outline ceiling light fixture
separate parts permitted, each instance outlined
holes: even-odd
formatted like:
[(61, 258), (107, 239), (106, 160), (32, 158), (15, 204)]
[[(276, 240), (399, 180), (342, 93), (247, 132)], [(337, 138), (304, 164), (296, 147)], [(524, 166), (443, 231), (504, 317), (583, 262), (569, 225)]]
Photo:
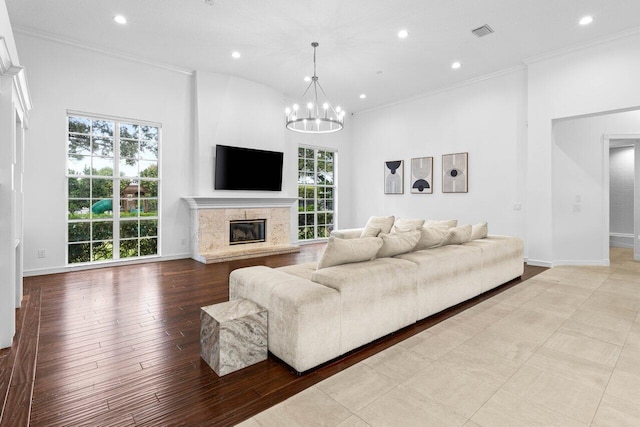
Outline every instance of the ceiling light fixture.
[(451, 68), (454, 69), (459, 69), (461, 67), (461, 63), (457, 61), (451, 64)]
[(303, 80), (306, 82), (310, 82), (311, 81), (311, 77), (309, 76), (305, 76)]
[(240, 58), (241, 54), (239, 53), (241, 52), (235, 51), (233, 52), (232, 52), (231, 56), (235, 59), (236, 59)]
[(404, 29), (398, 32), (398, 37), (402, 39), (407, 38), (408, 36), (408, 31)]
[[(298, 132), (307, 133), (327, 133), (339, 131), (343, 128), (345, 112), (340, 106), (334, 108), (328, 99), (318, 80), (316, 69), (316, 49), (319, 45), (317, 42), (310, 43), (314, 50), (313, 60), (314, 64), (314, 73), (308, 86), (302, 96), (305, 101), (301, 103), (303, 107), (298, 104), (285, 108), (286, 118), (286, 125), (287, 129)], [(303, 111), (306, 106), (307, 112)]]
[(122, 15), (115, 15), (113, 18), (116, 23), (123, 25), (127, 23), (127, 19)]
[(593, 22), (593, 17), (591, 16), (585, 16), (580, 19), (579, 24), (583, 26), (587, 25)]
[(362, 93), (364, 94), (360, 94), (360, 99), (364, 99), (366, 98), (366, 94)]

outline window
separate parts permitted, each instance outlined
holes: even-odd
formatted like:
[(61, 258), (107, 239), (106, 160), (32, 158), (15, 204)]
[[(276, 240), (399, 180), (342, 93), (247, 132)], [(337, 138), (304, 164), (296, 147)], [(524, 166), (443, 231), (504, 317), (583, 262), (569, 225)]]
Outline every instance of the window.
[(134, 258), (158, 254), (159, 194), (158, 154), (160, 141), (160, 126), (127, 120), (107, 119), (71, 114), (67, 118), (68, 125), (67, 144), (67, 193), (68, 197), (67, 222), (67, 264)]
[(336, 153), (319, 149), (300, 147), (298, 151), (298, 191), (299, 197), (298, 214), (298, 240), (309, 240), (321, 238), (327, 238), (334, 227), (335, 203), (335, 169)]

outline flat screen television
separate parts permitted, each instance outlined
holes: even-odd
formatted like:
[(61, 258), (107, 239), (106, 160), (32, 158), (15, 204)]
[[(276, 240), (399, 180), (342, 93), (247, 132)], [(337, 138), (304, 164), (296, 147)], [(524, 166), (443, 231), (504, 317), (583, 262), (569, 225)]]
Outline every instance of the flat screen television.
[(281, 191), (282, 185), (283, 152), (279, 152), (221, 145), (216, 145), (214, 189), (219, 190), (245, 190), (268, 191)]

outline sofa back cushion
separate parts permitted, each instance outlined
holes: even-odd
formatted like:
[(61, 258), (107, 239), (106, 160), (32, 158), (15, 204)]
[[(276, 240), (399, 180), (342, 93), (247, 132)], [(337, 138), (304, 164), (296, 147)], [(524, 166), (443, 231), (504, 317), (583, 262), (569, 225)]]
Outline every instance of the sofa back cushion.
[(365, 225), (365, 229), (368, 227), (376, 228), (380, 228), (380, 233), (388, 233), (390, 232), (395, 220), (395, 216), (389, 216), (381, 217), (371, 216)]
[(380, 227), (366, 226), (362, 231), (360, 237), (377, 237), (381, 231)]
[(464, 225), (466, 226), (455, 227), (448, 230), (442, 245), (446, 245), (459, 244), (465, 243), (471, 240), (472, 226), (470, 225)]
[(392, 229), (392, 233), (399, 233), (411, 231), (419, 229), (422, 227), (425, 221), (424, 219), (408, 219), (396, 218)]
[(390, 257), (412, 251), (415, 247), (419, 240), (421, 235), (421, 231), (416, 230), (408, 232), (402, 233), (385, 234), (381, 233), (380, 237), (384, 243), (377, 253), (377, 258), (381, 258)]
[(375, 258), (378, 251), (383, 243), (381, 237), (367, 237), (355, 239), (343, 239), (330, 237), (323, 253), (318, 263), (318, 269), (349, 263), (367, 261)]
[(448, 229), (452, 228), (457, 226), (458, 221), (454, 219), (455, 220), (427, 220), (424, 224), (425, 227), (438, 227)]
[(421, 235), (419, 240), (416, 245), (415, 250), (420, 250), (432, 248), (437, 247), (442, 245), (447, 234), (448, 230), (442, 227), (423, 227), (419, 230)]
[(471, 240), (483, 239), (487, 237), (488, 233), (488, 226), (487, 222), (482, 222), (471, 226), (473, 227), (472, 228)]

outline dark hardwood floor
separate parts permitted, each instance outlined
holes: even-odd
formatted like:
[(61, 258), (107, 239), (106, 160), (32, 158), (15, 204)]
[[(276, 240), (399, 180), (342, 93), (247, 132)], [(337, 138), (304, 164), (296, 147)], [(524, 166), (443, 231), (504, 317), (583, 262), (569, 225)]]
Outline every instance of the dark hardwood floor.
[(12, 348), (0, 351), (0, 398), (3, 403), (0, 423), (4, 426), (135, 425), (233, 425), (356, 363), (541, 272), (544, 268), (526, 266), (524, 276), (478, 297), (396, 332), (300, 376), (289, 367), (270, 355), (268, 360), (220, 378), (199, 357), (199, 307), (228, 300), (228, 276), (236, 268), (259, 264), (275, 267), (316, 260), (325, 245), (305, 245), (299, 253), (208, 265), (189, 260), (159, 262), (25, 278), (23, 306), (17, 311), (18, 330)]

